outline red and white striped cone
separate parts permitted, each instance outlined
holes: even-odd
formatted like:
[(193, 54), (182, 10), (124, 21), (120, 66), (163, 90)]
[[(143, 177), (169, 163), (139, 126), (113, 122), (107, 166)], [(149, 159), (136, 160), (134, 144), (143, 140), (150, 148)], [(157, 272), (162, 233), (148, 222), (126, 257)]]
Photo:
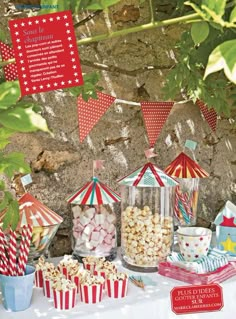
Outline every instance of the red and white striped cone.
[(35, 282), (34, 280), (35, 287), (42, 288), (43, 288), (43, 273), (41, 269), (37, 270), (35, 272)]
[(57, 309), (64, 310), (68, 310), (74, 308), (76, 303), (76, 288), (73, 289), (68, 291), (59, 291), (54, 289), (53, 291), (54, 307)]
[(92, 285), (80, 284), (79, 286), (79, 290), (80, 300), (85, 303), (90, 304), (101, 302), (102, 298), (103, 288), (103, 284), (96, 285)]
[(111, 279), (106, 280), (107, 293), (108, 297), (113, 298), (123, 298), (127, 296), (128, 279), (127, 278), (123, 280), (109, 280)]
[(11, 229), (10, 230), (10, 237), (8, 250), (9, 262), (9, 273), (11, 276), (15, 276), (16, 274), (17, 269), (16, 264), (17, 245), (16, 236), (16, 232)]
[(44, 278), (43, 283), (43, 291), (44, 295), (48, 298), (52, 298), (53, 297), (52, 282), (51, 280), (47, 279)]

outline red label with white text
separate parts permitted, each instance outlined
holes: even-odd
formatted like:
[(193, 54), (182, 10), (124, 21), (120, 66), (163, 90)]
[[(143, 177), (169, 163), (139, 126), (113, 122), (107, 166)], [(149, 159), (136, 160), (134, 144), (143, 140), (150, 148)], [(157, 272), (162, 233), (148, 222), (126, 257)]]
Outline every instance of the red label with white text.
[(70, 11), (60, 12), (33, 17), (20, 19), (10, 20), (9, 24), (14, 50), (22, 96), (25, 95), (48, 91), (64, 88), (82, 85), (83, 81), (75, 35), (73, 25), (72, 16)]
[(216, 284), (211, 284), (207, 285), (184, 286), (173, 288), (170, 293), (171, 295), (171, 303), (172, 311), (177, 314), (193, 313), (198, 312), (205, 312), (216, 311), (221, 310), (224, 304), (223, 299), (222, 289), (220, 285)]

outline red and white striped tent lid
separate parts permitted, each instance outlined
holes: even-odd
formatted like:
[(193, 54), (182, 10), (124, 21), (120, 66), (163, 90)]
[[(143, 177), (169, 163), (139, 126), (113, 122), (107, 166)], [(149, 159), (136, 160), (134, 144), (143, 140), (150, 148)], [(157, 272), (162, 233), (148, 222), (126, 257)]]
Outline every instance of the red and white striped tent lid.
[(63, 219), (63, 218), (50, 209), (44, 205), (30, 194), (26, 193), (18, 200), (19, 204), (20, 218), (18, 225), (18, 227), (22, 227), (24, 225), (31, 224), (35, 227), (40, 226), (47, 226), (54, 225), (62, 223)]
[(177, 159), (173, 160), (165, 170), (166, 173), (173, 177), (184, 178), (202, 178), (209, 177), (209, 175), (204, 169), (200, 167), (198, 163), (197, 163), (184, 153), (182, 152), (175, 158)]
[(73, 194), (66, 199), (67, 202), (71, 204), (84, 205), (95, 205), (110, 204), (115, 202), (119, 202), (121, 200), (120, 195), (115, 192), (110, 188), (101, 182), (99, 181), (97, 177), (93, 177), (92, 180), (87, 183)]
[(144, 187), (173, 187), (178, 185), (178, 182), (168, 175), (152, 163), (148, 162), (143, 166), (140, 167), (128, 175), (118, 180), (118, 183), (121, 185), (131, 186)]

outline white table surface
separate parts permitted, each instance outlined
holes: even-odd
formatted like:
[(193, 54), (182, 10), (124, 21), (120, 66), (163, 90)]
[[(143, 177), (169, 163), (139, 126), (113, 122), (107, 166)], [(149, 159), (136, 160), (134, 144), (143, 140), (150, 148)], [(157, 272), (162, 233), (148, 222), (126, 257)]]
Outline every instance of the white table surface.
[[(129, 282), (127, 298), (117, 300), (108, 298), (105, 293), (102, 302), (90, 305), (82, 303), (78, 297), (76, 307), (70, 310), (62, 311), (53, 308), (53, 299), (47, 299), (40, 288), (34, 288), (31, 307), (24, 311), (20, 312), (8, 312), (4, 309), (0, 298), (0, 319), (78, 319), (82, 318), (87, 319), (122, 319), (120, 318), (135, 319), (143, 318), (148, 319), (170, 319), (174, 318), (197, 319), (207, 319), (211, 318), (218, 319), (236, 319), (236, 276), (220, 284), (223, 288), (224, 306), (221, 311), (204, 313), (200, 313), (181, 315), (177, 315), (171, 311), (170, 293), (171, 289), (178, 286), (186, 286), (188, 284), (162, 276), (157, 273), (142, 274), (149, 277), (158, 284), (155, 286), (146, 286), (144, 291)], [(123, 268), (120, 261), (115, 261), (119, 270), (124, 270), (129, 274), (138, 275), (142, 275), (141, 273), (136, 273)], [(52, 259), (56, 263), (60, 259)]]

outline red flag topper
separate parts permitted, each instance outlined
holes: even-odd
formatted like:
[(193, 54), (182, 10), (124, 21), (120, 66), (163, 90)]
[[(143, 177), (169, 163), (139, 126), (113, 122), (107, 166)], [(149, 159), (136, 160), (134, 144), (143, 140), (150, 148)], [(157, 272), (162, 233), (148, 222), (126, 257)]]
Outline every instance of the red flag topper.
[[(11, 63), (3, 67), (4, 72), (6, 81), (12, 81), (16, 80), (18, 76), (17, 71), (16, 63)], [(2, 58), (2, 61), (6, 61), (10, 59), (15, 58), (14, 54), (14, 50), (11, 47), (4, 43), (0, 41), (0, 50)]]
[(78, 114), (79, 130), (80, 142), (82, 142), (102, 116), (107, 110), (114, 101), (115, 97), (99, 92), (97, 93), (98, 99), (94, 99), (90, 98), (88, 102), (84, 101), (82, 97), (78, 97)]
[(203, 116), (208, 123), (212, 130), (215, 132), (216, 130), (217, 119), (217, 115), (214, 109), (211, 109), (209, 110), (206, 104), (203, 102), (199, 100), (196, 102), (200, 109)]
[(150, 147), (153, 147), (162, 129), (162, 128), (166, 121), (173, 106), (174, 102), (141, 102), (141, 107), (145, 124), (148, 137), (149, 141)]
[(75, 35), (73, 26), (72, 15), (70, 11), (63, 11), (61, 12), (53, 13), (34, 17), (19, 19), (9, 21), (9, 25), (15, 54), (22, 96), (30, 94), (49, 91), (64, 88), (82, 85), (83, 81)]

